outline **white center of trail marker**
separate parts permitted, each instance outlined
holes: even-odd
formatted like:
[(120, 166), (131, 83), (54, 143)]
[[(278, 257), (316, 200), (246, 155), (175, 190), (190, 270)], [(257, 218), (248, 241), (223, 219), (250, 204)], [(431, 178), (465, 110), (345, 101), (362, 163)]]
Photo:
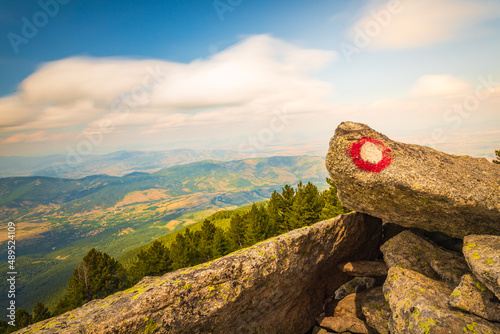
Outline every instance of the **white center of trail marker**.
[(370, 142), (365, 142), (361, 148), (360, 152), (360, 156), (363, 160), (373, 164), (378, 164), (383, 158), (383, 154), (379, 147), (375, 144)]

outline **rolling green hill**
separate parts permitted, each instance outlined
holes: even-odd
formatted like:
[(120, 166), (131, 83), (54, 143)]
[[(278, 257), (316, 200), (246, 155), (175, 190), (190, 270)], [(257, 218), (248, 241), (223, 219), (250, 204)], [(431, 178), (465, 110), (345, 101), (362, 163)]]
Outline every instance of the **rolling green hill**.
[[(169, 167), (150, 174), (134, 172), (121, 177), (98, 175), (77, 179), (65, 179), (45, 177), (14, 177), (0, 179), (0, 256), (6, 257), (6, 222), (12, 221), (16, 223), (17, 252), (16, 269), (19, 273), (17, 285), (18, 291), (17, 305), (30, 310), (37, 300), (52, 304), (58, 297), (74, 268), (92, 246), (117, 258), (160, 237), (197, 222), (220, 210), (236, 208), (267, 199), (275, 189), (279, 189), (285, 184), (310, 181), (326, 189), (324, 159), (318, 157), (296, 156), (249, 159), (225, 162), (205, 161)], [(0, 297), (0, 306), (4, 307), (6, 295)], [(0, 269), (6, 273), (6, 262), (1, 262)], [(6, 282), (0, 282), (0, 288), (4, 291)]]

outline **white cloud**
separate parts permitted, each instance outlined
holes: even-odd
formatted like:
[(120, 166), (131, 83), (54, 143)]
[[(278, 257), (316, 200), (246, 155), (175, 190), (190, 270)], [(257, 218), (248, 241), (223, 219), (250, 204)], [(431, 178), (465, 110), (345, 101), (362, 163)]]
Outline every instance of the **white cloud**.
[(159, 128), (177, 127), (234, 121), (242, 121), (252, 113), (269, 112), (278, 105), (291, 104), (312, 107), (324, 108), (323, 99), (329, 95), (332, 88), (331, 84), (312, 78), (311, 74), (334, 60), (335, 52), (301, 48), (266, 35), (250, 36), (241, 42), (206, 59), (199, 59), (187, 64), (156, 60), (139, 60), (107, 58), (74, 57), (45, 64), (21, 83), (17, 94), (0, 99), (0, 132), (0, 136), (5, 138), (14, 132), (25, 131), (35, 133), (40, 130), (59, 129), (67, 127), (86, 127), (94, 130), (104, 118), (112, 121), (115, 128), (132, 127), (139, 131), (145, 132)]
[(1, 141), (1, 142), (6, 144), (29, 143), (41, 142), (52, 141), (57, 141), (66, 139), (72, 136), (71, 134), (63, 133), (50, 134), (45, 131), (39, 131), (29, 134), (22, 133), (15, 134)]
[(471, 91), (471, 86), (466, 82), (458, 78), (456, 78), (450, 75), (425, 75), (420, 77), (415, 85), (411, 90), (411, 94), (416, 97), (432, 97), (439, 96), (444, 97), (453, 96)]
[[(500, 3), (495, 0), (395, 0), (389, 1), (371, 0), (362, 12), (362, 18), (357, 21), (349, 32), (350, 36), (354, 38), (361, 31), (369, 35), (370, 47), (376, 49), (396, 49), (420, 47), (465, 37), (472, 37), (478, 30), (478, 24), (492, 18), (500, 18)], [(373, 28), (378, 25), (378, 29)]]

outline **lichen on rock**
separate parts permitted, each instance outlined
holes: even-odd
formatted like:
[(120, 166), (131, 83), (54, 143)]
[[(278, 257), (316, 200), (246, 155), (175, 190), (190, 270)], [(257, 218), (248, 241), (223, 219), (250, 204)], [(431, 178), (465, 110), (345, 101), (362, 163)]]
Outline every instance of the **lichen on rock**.
[(458, 285), (463, 275), (470, 272), (466, 262), (462, 255), (442, 248), (419, 236), (407, 230), (402, 232), (386, 242), (381, 246), (381, 250), (384, 255), (384, 260), (389, 268), (397, 266), (418, 272), (430, 278), (443, 280), (453, 287)]
[(464, 238), (464, 243), (463, 252), (468, 263), (475, 276), (491, 291), (495, 294), (497, 298), (500, 298), (500, 236), (486, 235), (469, 235)]
[(500, 320), (500, 304), (498, 300), (490, 290), (472, 274), (467, 274), (462, 277), (460, 285), (454, 289), (449, 299), (450, 306), (460, 309), (479, 316), (487, 320), (499, 322)]
[(431, 333), (482, 333), (487, 334), (500, 333), (500, 324), (489, 322), (479, 317), (453, 309), (448, 306), (448, 298), (453, 290), (445, 283), (433, 279), (414, 271), (395, 266), (389, 269), (389, 274), (384, 286), (384, 294), (390, 306), (392, 314), (389, 323), (390, 333), (396, 334)]
[(389, 334), (388, 323), (391, 316), (391, 311), (389, 305), (385, 299), (382, 287), (376, 287), (362, 294), (360, 301), (362, 312), (366, 319), (368, 325), (376, 330), (381, 334)]

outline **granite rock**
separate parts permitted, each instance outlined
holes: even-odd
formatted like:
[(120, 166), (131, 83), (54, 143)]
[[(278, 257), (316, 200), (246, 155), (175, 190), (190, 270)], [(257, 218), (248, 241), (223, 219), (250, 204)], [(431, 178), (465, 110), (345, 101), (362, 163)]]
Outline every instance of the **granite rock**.
[(271, 239), (205, 264), (168, 273), (160, 277), (146, 277), (130, 289), (116, 293), (101, 300), (95, 300), (79, 308), (58, 316), (26, 327), (17, 333), (56, 333), (60, 334), (75, 333), (122, 334), (147, 332), (163, 333), (305, 333), (314, 326), (316, 317), (322, 312), (324, 299), (345, 281), (346, 275), (337, 269), (337, 263), (374, 258), (378, 251), (381, 233), (381, 220), (361, 213), (352, 213), (296, 230)]
[(326, 160), (326, 166), (338, 190), (338, 195), (343, 205), (353, 210), (381, 218), (385, 221), (405, 226), (421, 228), (430, 231), (438, 231), (460, 239), (469, 234), (491, 234), (500, 235), (500, 166), (492, 163), (483, 158), (451, 155), (427, 147), (397, 142), (361, 123), (343, 122), (337, 128), (331, 141)]
[(500, 236), (486, 235), (470, 235), (464, 238), (464, 243), (463, 252), (468, 264), (475, 275), (487, 288), (495, 294), (497, 298), (500, 298)]

